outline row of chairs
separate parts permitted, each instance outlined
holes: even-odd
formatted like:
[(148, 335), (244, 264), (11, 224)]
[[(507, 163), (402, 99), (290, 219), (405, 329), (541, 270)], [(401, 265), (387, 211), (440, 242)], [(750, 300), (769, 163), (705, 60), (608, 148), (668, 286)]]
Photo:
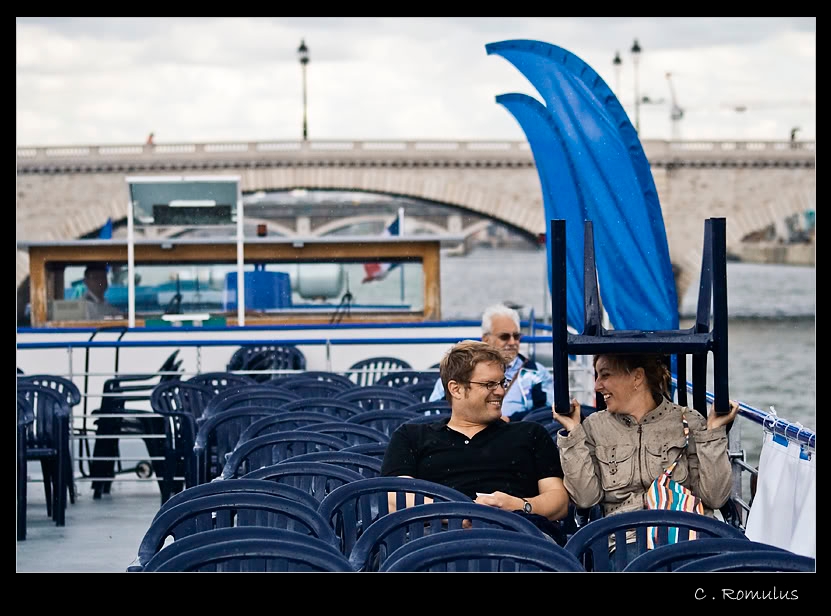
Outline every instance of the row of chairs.
[[(561, 548), (526, 518), (475, 503), (453, 489), (416, 479), (396, 477), (352, 478), (325, 495), (321, 501), (300, 485), (250, 476), (200, 485), (176, 495), (162, 507), (142, 540), (136, 559), (127, 571), (225, 570), (422, 571), (567, 571), (578, 572), (608, 570), (637, 571), (739, 570), (813, 571), (815, 561), (734, 534), (735, 529), (720, 521), (690, 513), (647, 510), (614, 515), (603, 524), (593, 521)], [(638, 539), (632, 547), (640, 547), (639, 555), (622, 568), (601, 568), (600, 551), (608, 553), (609, 536), (627, 528), (644, 529), (648, 526), (659, 526), (659, 544), (666, 541), (668, 527), (680, 527), (683, 540), (692, 529), (702, 538), (662, 546), (648, 552)], [(338, 565), (309, 562), (302, 555), (310, 547), (318, 560), (320, 551), (338, 555), (330, 559)], [(240, 539), (237, 552), (206, 547)], [(229, 531), (232, 526), (239, 528), (266, 526), (281, 532)], [(395, 494), (395, 510), (388, 509), (388, 494)], [(264, 544), (279, 543), (279, 550), (271, 553)], [(197, 551), (186, 559), (182, 553)]]

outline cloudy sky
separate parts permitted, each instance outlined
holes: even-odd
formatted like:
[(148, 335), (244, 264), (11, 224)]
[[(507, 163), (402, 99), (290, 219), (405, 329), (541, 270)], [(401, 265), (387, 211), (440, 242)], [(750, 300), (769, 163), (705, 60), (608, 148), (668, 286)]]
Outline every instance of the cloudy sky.
[[(591, 65), (615, 91), (630, 117), (634, 119), (635, 73), (630, 50), (636, 37), (642, 49), (639, 71), (640, 93), (656, 102), (640, 106), (641, 139), (671, 138), (669, 71), (680, 106), (686, 111), (677, 131), (682, 139), (788, 139), (792, 128), (799, 127), (798, 138), (815, 139), (816, 63), (816, 18), (361, 18), (17, 18), (17, 144), (30, 146), (141, 143), (154, 131), (156, 143), (292, 140), (302, 136), (302, 77), (296, 49), (304, 38), (310, 52), (307, 78), (309, 139), (501, 139), (524, 140), (524, 134), (510, 113), (493, 99), (509, 91), (538, 96), (532, 86), (502, 57), (485, 55), (485, 44), (510, 39), (534, 39), (564, 47)], [(612, 60), (618, 51), (623, 62), (616, 73)]]

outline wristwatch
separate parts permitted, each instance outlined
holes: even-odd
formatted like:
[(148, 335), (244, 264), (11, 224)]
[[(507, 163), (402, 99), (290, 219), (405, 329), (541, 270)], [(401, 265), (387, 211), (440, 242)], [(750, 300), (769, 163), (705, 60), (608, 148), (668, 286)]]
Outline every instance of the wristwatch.
[(523, 507), (523, 511), (527, 514), (530, 514), (532, 511), (532, 507), (531, 503), (527, 500), (523, 498), (522, 499), (524, 503)]

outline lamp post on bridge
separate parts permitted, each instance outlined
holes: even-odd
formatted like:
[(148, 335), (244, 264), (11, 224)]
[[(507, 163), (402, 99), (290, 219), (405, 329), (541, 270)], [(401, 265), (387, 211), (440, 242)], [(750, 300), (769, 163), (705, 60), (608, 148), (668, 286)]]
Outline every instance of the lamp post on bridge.
[(622, 62), (619, 51), (615, 51), (615, 56), (612, 63), (614, 68), (615, 74), (615, 93), (619, 98), (620, 94), (620, 78), (621, 72)]
[(309, 61), (309, 50), (302, 38), (301, 43), (297, 50), (302, 72), (303, 111), (303, 141), (307, 141), (307, 99), (306, 76), (306, 67)]
[(637, 133), (639, 134), (639, 120), (640, 106), (639, 81), (639, 68), (640, 54), (642, 50), (638, 43), (638, 39), (635, 39), (631, 50), (634, 69), (635, 101), (635, 128)]

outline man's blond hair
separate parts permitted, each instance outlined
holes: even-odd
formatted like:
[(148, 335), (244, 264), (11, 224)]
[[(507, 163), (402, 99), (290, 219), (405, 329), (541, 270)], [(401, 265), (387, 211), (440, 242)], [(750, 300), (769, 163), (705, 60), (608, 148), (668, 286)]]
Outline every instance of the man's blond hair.
[(444, 388), (446, 400), (450, 401), (451, 397), (449, 393), (448, 384), (451, 380), (464, 383), (468, 383), (476, 366), (481, 363), (495, 363), (505, 368), (506, 359), (502, 351), (484, 342), (471, 340), (466, 340), (456, 344), (445, 353), (439, 365), (441, 381)]

